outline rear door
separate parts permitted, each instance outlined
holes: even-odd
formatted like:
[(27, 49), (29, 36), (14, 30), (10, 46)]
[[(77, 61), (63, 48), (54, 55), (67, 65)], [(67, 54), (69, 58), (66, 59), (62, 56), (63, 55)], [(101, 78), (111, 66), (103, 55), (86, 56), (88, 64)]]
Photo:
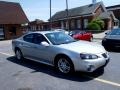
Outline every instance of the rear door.
[(22, 52), (24, 56), (24, 57), (31, 58), (32, 58), (33, 52), (34, 54), (33, 49), (35, 48), (33, 42), (35, 35), (33, 34), (29, 34), (23, 37), (23, 43), (22, 41), (20, 45), (21, 47)]

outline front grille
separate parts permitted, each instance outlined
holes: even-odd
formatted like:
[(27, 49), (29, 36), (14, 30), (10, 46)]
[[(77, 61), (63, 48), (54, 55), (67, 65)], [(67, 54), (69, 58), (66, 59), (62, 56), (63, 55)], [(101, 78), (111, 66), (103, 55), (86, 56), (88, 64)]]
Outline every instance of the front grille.
[(107, 58), (107, 54), (105, 53), (104, 53), (101, 55), (105, 58)]

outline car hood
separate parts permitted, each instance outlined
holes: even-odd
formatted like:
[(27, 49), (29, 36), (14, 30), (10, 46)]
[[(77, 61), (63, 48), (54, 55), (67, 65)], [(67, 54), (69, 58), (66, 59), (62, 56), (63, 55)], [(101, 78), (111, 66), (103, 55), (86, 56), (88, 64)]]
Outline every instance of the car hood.
[(120, 40), (120, 35), (107, 35), (103, 38), (105, 39), (118, 40)]
[(99, 44), (91, 42), (84, 41), (80, 40), (82, 41), (73, 42), (71, 43), (58, 45), (59, 48), (61, 48), (72, 51), (79, 53), (89, 53), (93, 54), (104, 53), (106, 52), (103, 46)]

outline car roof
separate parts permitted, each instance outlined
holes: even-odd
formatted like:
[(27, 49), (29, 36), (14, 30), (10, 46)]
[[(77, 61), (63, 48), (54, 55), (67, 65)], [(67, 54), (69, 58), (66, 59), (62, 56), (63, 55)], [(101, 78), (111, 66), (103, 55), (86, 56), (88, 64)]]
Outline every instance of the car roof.
[(50, 30), (52, 31), (41, 31), (29, 32), (27, 34), (37, 33), (44, 34), (53, 33), (58, 32), (62, 32), (60, 31), (54, 31)]
[(86, 31), (80, 30), (74, 30), (71, 32), (84, 32)]

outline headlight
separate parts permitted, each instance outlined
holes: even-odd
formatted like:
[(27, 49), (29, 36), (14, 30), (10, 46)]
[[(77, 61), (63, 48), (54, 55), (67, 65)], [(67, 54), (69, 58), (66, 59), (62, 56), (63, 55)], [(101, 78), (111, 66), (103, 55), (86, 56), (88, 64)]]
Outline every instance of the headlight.
[(96, 55), (92, 54), (80, 54), (81, 59), (95, 59), (100, 58)]

